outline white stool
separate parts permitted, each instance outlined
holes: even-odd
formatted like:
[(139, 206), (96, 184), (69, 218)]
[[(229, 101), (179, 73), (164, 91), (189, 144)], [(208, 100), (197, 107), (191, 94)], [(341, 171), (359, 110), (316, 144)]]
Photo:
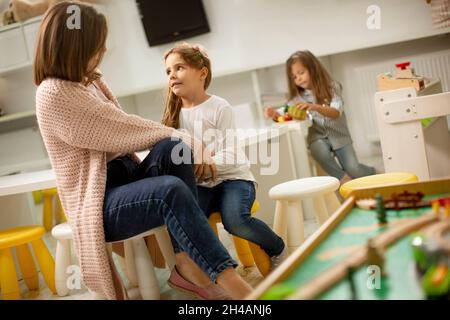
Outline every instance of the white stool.
[(340, 205), (335, 192), (340, 187), (339, 180), (333, 177), (324, 176), (312, 177), (295, 180), (280, 184), (270, 189), (269, 194), (270, 198), (276, 201), (276, 206), (274, 220), (274, 231), (284, 240), (288, 247), (289, 253), (291, 253), (304, 242), (304, 224), (301, 200), (308, 198), (312, 198), (313, 200), (316, 218), (321, 226), (328, 218)]
[[(170, 239), (165, 226), (161, 226), (140, 234), (128, 239), (124, 240), (125, 262), (126, 267), (125, 271), (132, 285), (138, 286), (143, 299), (146, 300), (160, 299), (159, 283), (156, 277), (152, 261), (147, 248), (144, 238), (150, 235), (154, 234), (159, 245), (167, 265), (171, 270), (175, 265), (175, 257)], [(70, 242), (72, 239), (72, 231), (68, 223), (56, 225), (52, 230), (52, 235), (57, 241), (55, 264), (55, 280), (56, 290), (59, 296), (66, 296), (69, 292), (67, 284), (68, 274), (66, 273), (67, 269), (71, 264), (71, 257)], [(112, 245), (114, 242), (107, 243), (110, 254), (112, 254)]]

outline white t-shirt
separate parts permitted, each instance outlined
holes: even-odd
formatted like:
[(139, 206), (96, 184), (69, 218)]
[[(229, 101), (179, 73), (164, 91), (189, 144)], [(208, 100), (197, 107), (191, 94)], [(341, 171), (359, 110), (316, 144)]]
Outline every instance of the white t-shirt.
[(184, 130), (193, 136), (202, 141), (207, 148), (213, 152), (213, 159), (217, 167), (218, 175), (216, 181), (208, 180), (199, 185), (206, 187), (213, 187), (226, 180), (239, 180), (256, 181), (250, 170), (250, 164), (242, 147), (237, 142), (234, 114), (231, 106), (225, 99), (212, 95), (206, 101), (196, 106), (189, 108), (182, 108), (180, 115), (180, 130)]

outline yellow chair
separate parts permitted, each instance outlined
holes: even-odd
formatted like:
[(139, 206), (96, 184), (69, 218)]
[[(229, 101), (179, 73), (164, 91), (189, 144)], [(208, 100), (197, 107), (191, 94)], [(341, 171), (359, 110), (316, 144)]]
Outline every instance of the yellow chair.
[(395, 173), (389, 173), (373, 175), (354, 179), (344, 184), (340, 188), (340, 193), (343, 198), (347, 198), (353, 190), (385, 186), (403, 183), (409, 183), (418, 181), (418, 177), (412, 173), (397, 172)]
[(56, 224), (67, 222), (67, 220), (65, 215), (58, 195), (57, 188), (53, 188), (42, 191), (43, 204), (43, 225), (47, 232), (51, 231), (53, 227), (53, 198), (56, 197), (56, 205), (55, 216)]
[(45, 229), (40, 226), (26, 226), (0, 231), (0, 281), (1, 293), (4, 300), (15, 300), (20, 299), (20, 293), (16, 270), (11, 249), (15, 248), (23, 278), (29, 290), (37, 290), (39, 287), (38, 273), (33, 258), (29, 249), (28, 243), (31, 243), (37, 261), (44, 279), (49, 289), (56, 294), (55, 281), (55, 263), (42, 238), (45, 233)]
[[(271, 265), (269, 256), (257, 245), (251, 242), (236, 236), (232, 236), (237, 254), (240, 260), (244, 267), (250, 267), (255, 264), (262, 275), (265, 276), (269, 273), (270, 267)], [(217, 223), (222, 223), (220, 212), (215, 212), (210, 215), (209, 219), (209, 223), (213, 229), (217, 236), (218, 234)], [(251, 211), (252, 216), (259, 210), (260, 206), (259, 201), (254, 201)]]

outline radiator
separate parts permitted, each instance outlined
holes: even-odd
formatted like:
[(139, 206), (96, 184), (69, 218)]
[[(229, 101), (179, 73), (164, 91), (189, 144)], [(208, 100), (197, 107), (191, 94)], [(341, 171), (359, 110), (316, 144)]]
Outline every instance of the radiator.
[(376, 115), (374, 107), (374, 95), (377, 90), (377, 75), (383, 73), (395, 71), (395, 64), (402, 62), (410, 61), (417, 74), (429, 78), (436, 78), (441, 80), (443, 92), (450, 92), (450, 50), (446, 50), (428, 54), (412, 56), (385, 61), (367, 66), (355, 68), (355, 73), (359, 86), (360, 98), (365, 111), (364, 124), (366, 139), (372, 142), (378, 142), (379, 138), (378, 129), (376, 121)]

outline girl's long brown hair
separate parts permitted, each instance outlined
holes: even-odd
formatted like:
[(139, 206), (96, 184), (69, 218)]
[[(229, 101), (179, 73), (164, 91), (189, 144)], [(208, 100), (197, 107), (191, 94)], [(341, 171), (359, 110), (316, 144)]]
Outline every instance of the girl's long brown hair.
[[(74, 82), (91, 82), (100, 76), (96, 69), (89, 70), (89, 63), (94, 56), (98, 55), (97, 65), (99, 64), (105, 51), (108, 30), (106, 18), (103, 14), (97, 12), (95, 8), (90, 5), (75, 1), (64, 1), (53, 6), (47, 11), (43, 19), (38, 33), (34, 64), (34, 80), (36, 85), (40, 85), (42, 81), (49, 77), (57, 78)], [(68, 12), (68, 6), (76, 5), (80, 10), (80, 28), (69, 28), (67, 22), (71, 15)]]
[[(187, 44), (189, 43), (182, 43), (168, 51), (164, 56), (165, 61), (170, 54), (179, 54), (184, 61), (191, 67), (200, 70), (205, 67), (208, 69), (208, 74), (205, 80), (204, 87), (205, 91), (209, 87), (212, 78), (211, 63), (205, 51), (198, 46)], [(168, 87), (165, 104), (165, 109), (162, 121), (164, 125), (178, 129), (180, 126), (179, 117), (182, 106), (182, 99), (174, 94), (170, 86)]]
[[(329, 105), (332, 99), (334, 92), (333, 80), (328, 72), (319, 60), (309, 51), (297, 51), (290, 56), (286, 62), (286, 71), (289, 89), (289, 100), (304, 92), (305, 89), (300, 87), (295, 84), (291, 69), (294, 63), (299, 62), (307, 69), (310, 75), (312, 90), (316, 98), (316, 103)], [(339, 84), (339, 90), (341, 89)]]

